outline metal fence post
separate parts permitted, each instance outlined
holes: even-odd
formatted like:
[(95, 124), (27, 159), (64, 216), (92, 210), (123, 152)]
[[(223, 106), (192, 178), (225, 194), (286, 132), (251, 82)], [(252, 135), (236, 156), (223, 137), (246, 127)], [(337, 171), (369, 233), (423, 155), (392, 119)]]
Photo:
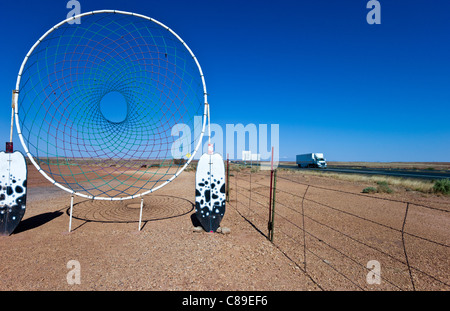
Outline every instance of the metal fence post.
[(410, 266), (406, 250), (404, 235), (405, 230), (405, 226), (408, 212), (409, 208), (409, 202), (407, 202), (405, 214), (401, 232), (402, 237), (402, 241), (405, 258), (409, 273), (412, 286), (414, 291), (416, 290), (413, 277), (411, 270), (411, 266)]
[(269, 197), (269, 206), (268, 225), (268, 234), (267, 236), (270, 241), (270, 237), (272, 229), (272, 200), (273, 190), (272, 192), (273, 186), (273, 170), (271, 170), (270, 178)]
[(273, 186), (272, 205), (272, 209), (271, 222), (270, 241), (273, 242), (274, 230), (274, 221), (275, 211), (276, 193), (276, 180), (277, 170), (275, 170), (273, 176)]
[(270, 181), (269, 196), (269, 202), (268, 229), (268, 234), (267, 236), (269, 240), (272, 232), (273, 226), (272, 211), (272, 207), (273, 183), (273, 176), (274, 172), (273, 167), (273, 154), (274, 148), (272, 147), (271, 167)]
[(308, 185), (304, 193), (301, 203), (302, 214), (303, 232), (303, 237), (304, 255), (304, 270), (306, 271), (307, 262), (306, 261), (306, 244), (305, 225), (305, 218), (304, 205), (304, 201), (310, 185)]
[(229, 202), (229, 156), (227, 153), (227, 158), (226, 175), (226, 202)]

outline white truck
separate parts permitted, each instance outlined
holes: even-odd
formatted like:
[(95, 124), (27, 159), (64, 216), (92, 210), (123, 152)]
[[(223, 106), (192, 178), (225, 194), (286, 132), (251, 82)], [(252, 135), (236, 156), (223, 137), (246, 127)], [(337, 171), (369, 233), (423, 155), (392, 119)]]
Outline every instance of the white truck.
[(327, 164), (325, 159), (323, 155), (323, 153), (310, 153), (306, 154), (296, 155), (296, 164), (297, 164), (299, 168), (307, 168), (305, 167), (312, 168), (326, 168)]

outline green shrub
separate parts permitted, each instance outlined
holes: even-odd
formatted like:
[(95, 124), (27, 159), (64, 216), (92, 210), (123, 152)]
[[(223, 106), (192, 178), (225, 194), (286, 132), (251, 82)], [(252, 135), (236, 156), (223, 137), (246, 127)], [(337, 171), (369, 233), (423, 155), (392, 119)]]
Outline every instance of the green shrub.
[(433, 188), (433, 192), (435, 193), (439, 193), (446, 194), (446, 195), (450, 194), (450, 179), (443, 179), (435, 181)]
[(229, 169), (230, 171), (239, 172), (243, 169), (242, 168), (241, 166), (231, 166)]
[(251, 173), (256, 173), (260, 171), (259, 167), (255, 167), (251, 168)]
[(186, 162), (184, 158), (179, 158), (181, 159), (173, 159), (173, 163), (176, 165), (182, 165), (186, 163), (184, 162)]
[(393, 191), (393, 190), (389, 188), (388, 183), (385, 181), (378, 181), (377, 184), (378, 185), (376, 188), (372, 187), (367, 187), (362, 190), (362, 193), (392, 193)]
[(373, 187), (367, 187), (363, 189), (362, 192), (363, 193), (376, 193), (377, 191), (377, 189)]
[(377, 184), (378, 184), (377, 188), (377, 192), (380, 193), (392, 193), (393, 191), (393, 190), (389, 188), (388, 183), (385, 181), (378, 181)]

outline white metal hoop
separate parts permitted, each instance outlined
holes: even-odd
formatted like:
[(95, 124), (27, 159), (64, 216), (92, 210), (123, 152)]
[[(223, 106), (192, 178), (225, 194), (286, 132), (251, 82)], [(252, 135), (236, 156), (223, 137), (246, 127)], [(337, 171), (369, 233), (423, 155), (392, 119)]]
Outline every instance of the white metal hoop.
[[(124, 11), (112, 10), (98, 10), (80, 14), (62, 21), (51, 28), (33, 45), (25, 57), (19, 71), (16, 83), (16, 88), (13, 95), (13, 100), (15, 111), (15, 121), (18, 134), (22, 145), (27, 156), (39, 172), (54, 185), (70, 193), (84, 198), (100, 200), (110, 200), (112, 201), (132, 199), (145, 196), (163, 187), (175, 179), (191, 162), (202, 143), (202, 139), (205, 132), (208, 108), (206, 85), (203, 73), (200, 65), (196, 57), (186, 43), (182, 40), (180, 36), (171, 29), (162, 23), (152, 18), (139, 14)], [(19, 107), (18, 106), (18, 102), (21, 78), (24, 68), (30, 56), (38, 45), (51, 33), (62, 25), (74, 19), (80, 18), (84, 16), (105, 13), (120, 14), (134, 16), (148, 20), (162, 27), (172, 34), (180, 41), (190, 54), (195, 62), (199, 71), (203, 87), (204, 96), (204, 110), (203, 115), (202, 128), (199, 140), (194, 150), (189, 158), (181, 169), (176, 172), (172, 177), (160, 185), (144, 192), (140, 194), (124, 197), (109, 197), (93, 196), (71, 190), (57, 182), (45, 173), (36, 161), (33, 156), (29, 151), (25, 142), (22, 134), (18, 116)]]

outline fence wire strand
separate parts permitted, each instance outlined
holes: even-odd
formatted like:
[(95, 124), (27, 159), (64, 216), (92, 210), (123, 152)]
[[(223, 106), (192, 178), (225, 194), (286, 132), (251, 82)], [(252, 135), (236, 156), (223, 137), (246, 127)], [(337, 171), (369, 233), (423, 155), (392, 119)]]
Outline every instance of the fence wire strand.
[[(319, 277), (311, 275), (311, 269), (307, 263), (313, 264), (312, 259), (307, 260), (307, 253), (323, 263), (336, 274), (340, 276), (360, 290), (366, 290), (362, 283), (357, 281), (340, 268), (346, 264), (345, 269), (352, 269), (367, 273), (372, 271), (353, 254), (349, 254), (343, 249), (344, 245), (335, 245), (331, 238), (321, 237), (314, 233), (312, 228), (306, 229), (305, 220), (338, 236), (388, 258), (394, 262), (406, 267), (409, 275), (408, 279), (412, 289), (416, 291), (416, 281), (421, 281), (421, 275), (438, 283), (445, 289), (449, 289), (450, 285), (440, 277), (424, 271), (418, 267), (411, 264), (409, 259), (411, 250), (407, 253), (406, 248), (405, 235), (443, 248), (448, 252), (449, 245), (420, 235), (406, 232), (406, 227), (408, 211), (412, 205), (442, 213), (447, 216), (448, 210), (400, 200), (368, 196), (368, 195), (314, 185), (278, 175), (277, 179), (282, 180), (285, 184), (277, 183), (277, 189), (273, 192), (278, 194), (274, 200), (277, 209), (273, 211), (275, 216), (278, 220), (276, 227), (276, 237), (273, 242), (274, 246), (278, 249), (316, 284), (321, 289), (325, 288)], [(233, 172), (235, 191), (235, 199), (232, 205), (240, 215), (260, 233), (269, 239), (271, 229), (263, 227), (267, 222), (267, 212), (270, 202), (272, 189), (268, 181), (270, 171), (260, 171), (252, 169), (248, 172), (240, 165), (230, 165)], [(330, 191), (364, 198), (370, 200), (381, 200), (394, 202), (398, 204), (405, 204), (406, 208), (404, 213), (402, 226), (398, 229), (370, 218), (353, 213), (311, 198), (311, 189), (322, 191)], [(401, 235), (401, 242), (404, 258), (400, 258), (362, 240), (352, 233), (346, 233), (329, 223), (320, 220), (305, 212), (305, 203), (320, 206), (326, 209), (349, 217), (395, 234)], [(324, 247), (341, 258), (341, 262), (332, 263), (321, 254)], [(303, 258), (299, 263), (296, 257), (288, 254), (291, 248), (287, 248), (286, 243), (302, 249)], [(383, 274), (383, 281), (400, 290), (404, 290), (405, 284), (398, 284)], [(299, 189), (297, 194), (282, 187), (295, 185), (306, 187)], [(282, 200), (281, 195), (289, 195), (294, 203), (297, 198), (298, 204), (287, 204), (286, 200)], [(292, 215), (297, 215), (301, 218), (298, 224)], [(311, 245), (307, 243), (307, 238), (311, 241)]]

